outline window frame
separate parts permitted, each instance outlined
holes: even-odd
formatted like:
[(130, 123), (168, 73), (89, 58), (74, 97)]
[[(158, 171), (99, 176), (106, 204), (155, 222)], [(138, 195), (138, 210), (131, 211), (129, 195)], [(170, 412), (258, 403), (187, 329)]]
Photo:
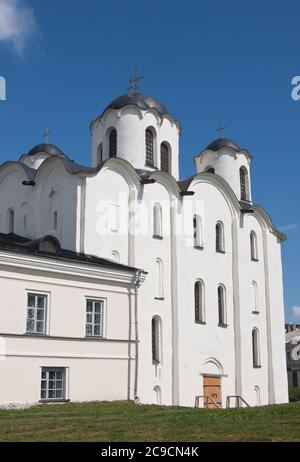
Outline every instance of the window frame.
[[(221, 327), (228, 327), (227, 318), (227, 309), (226, 294), (226, 290), (224, 285), (219, 283), (217, 291), (218, 301), (218, 326)], [(220, 294), (219, 290), (221, 290), (222, 295), (220, 298)]]
[(215, 226), (215, 244), (216, 252), (219, 253), (225, 254), (225, 236), (224, 225), (222, 221), (218, 221)]
[[(106, 313), (107, 299), (87, 296), (85, 298), (85, 338), (92, 339), (92, 338), (101, 339), (106, 339)], [(95, 306), (96, 302), (102, 304), (102, 314), (100, 311), (100, 324), (95, 323), (95, 317), (97, 313), (95, 313)], [(99, 335), (92, 333), (88, 335), (87, 330), (88, 325), (92, 325), (92, 331), (94, 332), (95, 327), (98, 325), (100, 326), (100, 333)], [(93, 317), (92, 322), (88, 322), (88, 303), (92, 302), (93, 311), (91, 313)], [(101, 323), (101, 318), (102, 320), (102, 326)]]
[[(205, 309), (205, 289), (204, 282), (200, 279), (199, 279), (195, 281), (194, 286), (194, 311), (195, 323), (198, 324), (206, 324)], [(197, 293), (197, 298), (196, 296)]]
[(240, 191), (241, 201), (249, 202), (249, 188), (248, 171), (246, 167), (245, 166), (241, 166), (239, 170), (240, 178)]
[[(108, 157), (111, 158), (116, 158), (117, 156), (118, 143), (118, 139), (117, 130), (113, 127), (109, 130), (108, 137)], [(114, 138), (111, 137), (115, 136), (114, 137)]]
[[(26, 292), (26, 308), (25, 333), (26, 335), (39, 336), (43, 337), (48, 335), (48, 317), (50, 302), (50, 294), (45, 292), (28, 290)], [(44, 311), (44, 316), (43, 320), (37, 319), (37, 312), (38, 308), (36, 298), (41, 296), (46, 301), (43, 309)], [(43, 321), (43, 332), (37, 332), (36, 327), (37, 322), (40, 322)], [(29, 296), (33, 296), (35, 299), (35, 306), (30, 308), (29, 303)], [(34, 320), (34, 330), (32, 331), (28, 330), (28, 321)], [(28, 313), (29, 310), (34, 310), (34, 317), (31, 319), (29, 318)]]
[(102, 164), (103, 160), (103, 142), (99, 143), (99, 144), (97, 148), (96, 159), (96, 166), (100, 166), (98, 165)]
[(162, 363), (162, 331), (161, 333), (162, 328), (162, 324), (160, 316), (154, 315), (151, 320), (151, 342), (152, 360), (152, 364), (154, 365), (158, 365)]
[[(149, 126), (145, 131), (145, 165), (151, 167), (155, 168), (155, 139), (156, 137), (153, 131)], [(148, 139), (150, 135), (151, 139)]]
[[(40, 395), (40, 402), (65, 402), (69, 400), (66, 398), (67, 392), (67, 367), (52, 367), (42, 366), (41, 369)], [(49, 386), (49, 381), (56, 382), (62, 382), (62, 388), (57, 389), (55, 385), (53, 389), (55, 393), (61, 390), (63, 395), (60, 397), (55, 396), (54, 398), (49, 397), (49, 392), (53, 390), (51, 390)], [(54, 378), (50, 379), (50, 373), (62, 373), (61, 379)], [(46, 392), (46, 397), (43, 397), (43, 390), (47, 391)], [(43, 382), (46, 382), (46, 387), (42, 386)], [(43, 378), (43, 374), (46, 374), (46, 378)]]
[(252, 340), (252, 360), (253, 368), (261, 368), (261, 362), (260, 343), (260, 338), (259, 329), (255, 327), (255, 328), (252, 329), (252, 336), (251, 334)]
[[(171, 174), (171, 149), (169, 145), (170, 144), (165, 141), (162, 141), (160, 145), (160, 170), (163, 172)], [(167, 161), (167, 168), (165, 168), (164, 162), (165, 164)], [(163, 150), (163, 149), (165, 149), (164, 153)], [(163, 157), (166, 155), (166, 158)]]

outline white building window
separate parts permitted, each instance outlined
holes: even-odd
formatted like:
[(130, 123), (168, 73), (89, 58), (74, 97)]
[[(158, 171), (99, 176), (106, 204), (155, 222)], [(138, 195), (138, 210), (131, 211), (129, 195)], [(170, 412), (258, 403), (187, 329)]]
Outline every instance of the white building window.
[(248, 188), (249, 190), (248, 177), (248, 172), (246, 168), (245, 167), (241, 167), (240, 170), (240, 181), (241, 199), (243, 201), (249, 201), (249, 195)]
[(59, 212), (55, 211), (53, 213), (53, 230), (57, 230), (58, 228), (58, 213)]
[(100, 143), (97, 149), (97, 165), (100, 165), (102, 163), (103, 159), (103, 143)]
[(97, 300), (88, 299), (86, 306), (86, 336), (91, 337), (104, 337), (104, 300), (97, 299)]
[(161, 322), (160, 317), (156, 316), (152, 318), (152, 327), (151, 325), (152, 333), (152, 360), (153, 364), (157, 364), (161, 362)]
[(194, 236), (193, 234), (194, 240), (194, 247), (198, 249), (203, 249), (203, 235), (202, 220), (200, 216), (198, 215), (194, 215), (193, 222), (193, 228)]
[(154, 135), (152, 129), (148, 128), (145, 132), (145, 142), (146, 150), (145, 154), (146, 154), (145, 164), (151, 167), (154, 167)]
[(255, 232), (253, 231), (251, 231), (250, 236), (250, 244), (251, 260), (254, 261), (258, 261), (258, 253), (257, 240), (257, 236)]
[(66, 373), (65, 368), (42, 368), (41, 383), (41, 400), (52, 401), (56, 401), (65, 400), (66, 386), (65, 387), (66, 377)]
[(158, 239), (162, 239), (162, 209), (160, 205), (161, 204), (155, 203), (153, 209), (153, 237)]
[(170, 150), (167, 144), (165, 142), (161, 144), (161, 171), (168, 173), (172, 173), (170, 171)]
[(225, 247), (224, 230), (224, 226), (222, 222), (218, 222), (216, 225), (216, 231), (215, 229), (216, 235), (216, 252), (223, 253), (225, 252)]
[(117, 133), (116, 129), (111, 129), (110, 133), (109, 134), (109, 158), (113, 158), (117, 156)]
[(164, 299), (164, 280), (163, 271), (163, 265), (162, 261), (158, 258), (157, 260), (156, 258), (156, 267), (155, 269), (157, 282), (156, 280), (156, 299), (160, 300)]
[(8, 212), (8, 233), (9, 233), (13, 234), (15, 230), (15, 214), (13, 209), (10, 209)]
[(199, 280), (195, 282), (194, 289), (194, 295), (195, 315), (195, 322), (198, 323), (205, 323), (205, 317), (204, 296), (204, 286), (203, 281)]
[(258, 291), (258, 287), (256, 282), (254, 281), (252, 281), (251, 286), (252, 298), (251, 296), (252, 304), (252, 312), (255, 313), (259, 313), (259, 308)]
[(46, 326), (47, 304), (47, 295), (31, 293), (27, 293), (27, 323), (26, 332), (29, 333), (41, 335), (46, 335)]
[(225, 289), (223, 285), (218, 286), (218, 314), (219, 326), (223, 327), (227, 327), (227, 321), (226, 302), (226, 298)]
[(253, 366), (254, 368), (261, 367), (260, 358), (260, 353), (259, 336), (259, 332), (257, 328), (254, 328), (252, 331), (252, 350), (253, 362)]

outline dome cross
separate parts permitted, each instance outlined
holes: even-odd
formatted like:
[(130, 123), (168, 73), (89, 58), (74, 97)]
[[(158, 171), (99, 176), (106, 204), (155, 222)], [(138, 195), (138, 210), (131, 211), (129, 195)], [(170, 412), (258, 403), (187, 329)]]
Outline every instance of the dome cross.
[(224, 124), (222, 120), (220, 120), (220, 127), (215, 130), (220, 133), (220, 138), (224, 138), (224, 131), (227, 127)]
[(48, 144), (49, 142), (49, 135), (52, 133), (50, 132), (48, 127), (46, 127), (45, 131), (44, 135), (43, 133), (45, 143)]
[(130, 78), (129, 82), (129, 86), (128, 88), (129, 94), (132, 94), (136, 92), (140, 87), (140, 81), (144, 79), (144, 77), (138, 75), (138, 68), (136, 65), (134, 69), (134, 73), (133, 77)]

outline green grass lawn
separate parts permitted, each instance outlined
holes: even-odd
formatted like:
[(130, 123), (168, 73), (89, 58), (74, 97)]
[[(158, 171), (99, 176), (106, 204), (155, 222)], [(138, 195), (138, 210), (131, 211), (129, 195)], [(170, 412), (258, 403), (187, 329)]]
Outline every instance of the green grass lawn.
[(101, 441), (106, 442), (129, 441), (137, 442), (166, 441), (185, 442), (200, 441), (300, 441), (300, 402), (266, 407), (225, 410), (207, 410), (173, 407), (135, 405), (129, 402), (97, 403), (43, 405), (24, 410), (0, 410), (0, 441)]

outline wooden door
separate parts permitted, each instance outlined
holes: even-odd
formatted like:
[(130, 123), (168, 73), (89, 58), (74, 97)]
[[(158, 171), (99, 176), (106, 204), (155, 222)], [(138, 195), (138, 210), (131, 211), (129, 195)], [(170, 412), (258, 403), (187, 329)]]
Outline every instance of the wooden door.
[[(212, 397), (220, 408), (222, 404), (221, 399), (221, 378), (219, 377), (205, 376), (203, 378), (203, 394), (205, 397), (210, 396)], [(216, 408), (216, 406), (208, 399), (207, 401), (205, 398), (204, 403), (204, 407), (209, 408)]]

